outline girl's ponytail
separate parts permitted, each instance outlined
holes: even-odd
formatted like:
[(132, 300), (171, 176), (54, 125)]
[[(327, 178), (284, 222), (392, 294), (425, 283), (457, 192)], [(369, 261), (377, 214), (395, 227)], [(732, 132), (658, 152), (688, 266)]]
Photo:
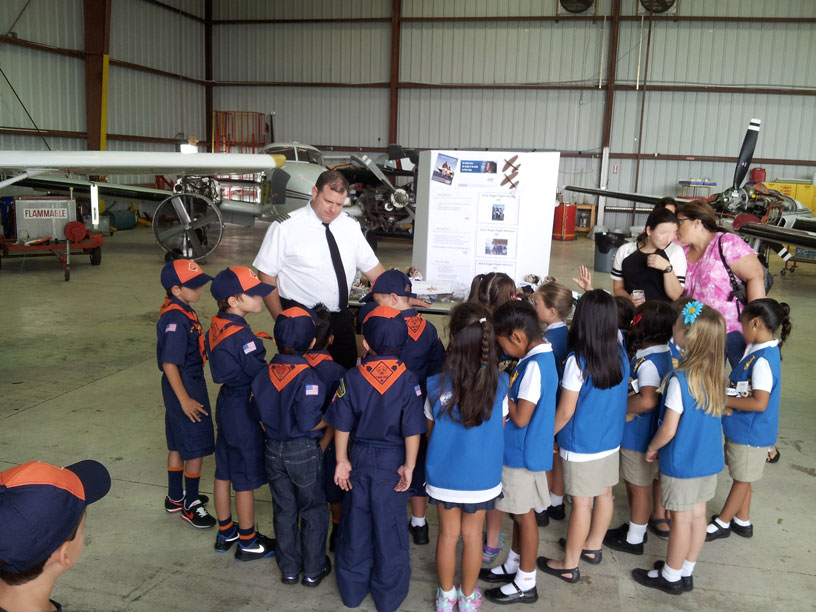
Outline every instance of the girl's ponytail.
[(485, 368), (489, 365), (491, 353), (491, 346), (492, 342), (490, 336), (489, 329), (486, 317), (483, 317), (478, 320), (482, 330), (481, 351), (480, 367)]
[(792, 329), (792, 324), (790, 320), (790, 306), (786, 303), (783, 302), (778, 304), (782, 313), (780, 328), (780, 338), (779, 347), (783, 344), (789, 335)]

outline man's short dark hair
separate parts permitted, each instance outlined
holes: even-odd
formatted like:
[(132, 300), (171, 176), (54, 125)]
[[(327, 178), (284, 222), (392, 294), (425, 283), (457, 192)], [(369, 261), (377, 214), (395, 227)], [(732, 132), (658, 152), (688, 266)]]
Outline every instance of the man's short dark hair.
[(349, 189), (348, 181), (342, 173), (336, 170), (327, 170), (320, 174), (315, 185), (319, 193), (327, 184), (332, 191), (341, 194), (348, 193)]

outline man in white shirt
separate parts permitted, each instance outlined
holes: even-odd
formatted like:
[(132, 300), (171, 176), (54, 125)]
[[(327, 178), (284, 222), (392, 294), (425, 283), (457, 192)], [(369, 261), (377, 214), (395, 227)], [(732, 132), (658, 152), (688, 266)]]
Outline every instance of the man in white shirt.
[(263, 282), (274, 284), (277, 288), (264, 298), (266, 305), (274, 318), (284, 309), (296, 305), (312, 307), (321, 302), (332, 312), (332, 330), (335, 342), (329, 349), (335, 361), (347, 369), (355, 366), (357, 353), (353, 327), (353, 317), (348, 309), (348, 296), (356, 271), (360, 270), (372, 284), (384, 270), (364, 236), (358, 222), (342, 211), (348, 192), (348, 183), (341, 173), (330, 170), (321, 174), (312, 190), (312, 199), (309, 205), (293, 212), (288, 219), (270, 225), (253, 264)]

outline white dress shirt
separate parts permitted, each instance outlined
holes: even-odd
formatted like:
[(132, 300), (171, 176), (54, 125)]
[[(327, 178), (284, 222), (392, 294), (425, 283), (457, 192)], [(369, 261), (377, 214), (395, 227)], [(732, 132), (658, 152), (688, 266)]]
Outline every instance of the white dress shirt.
[[(291, 213), (289, 219), (270, 224), (253, 265), (259, 271), (277, 278), (277, 286), (281, 297), (296, 301), (308, 307), (322, 302), (329, 310), (335, 312), (339, 310), (339, 294), (337, 281), (328, 245), (324, 226), (308, 203), (302, 208)], [(364, 236), (358, 222), (344, 212), (328, 225), (337, 243), (343, 264), (348, 288), (350, 289), (357, 269), (364, 273), (377, 266), (379, 261)]]

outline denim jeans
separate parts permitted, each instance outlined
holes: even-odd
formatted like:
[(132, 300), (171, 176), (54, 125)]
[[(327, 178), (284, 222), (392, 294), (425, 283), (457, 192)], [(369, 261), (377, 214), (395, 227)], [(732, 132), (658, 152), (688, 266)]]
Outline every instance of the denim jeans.
[(312, 577), (323, 571), (325, 564), (329, 514), (325, 496), (322, 469), (322, 453), (315, 439), (302, 438), (294, 440), (282, 441), (266, 439), (265, 458), (266, 472), (272, 495), (274, 516), (273, 521), (277, 545), (276, 558), (282, 574), (286, 576), (295, 576), (302, 570), (306, 576)]

